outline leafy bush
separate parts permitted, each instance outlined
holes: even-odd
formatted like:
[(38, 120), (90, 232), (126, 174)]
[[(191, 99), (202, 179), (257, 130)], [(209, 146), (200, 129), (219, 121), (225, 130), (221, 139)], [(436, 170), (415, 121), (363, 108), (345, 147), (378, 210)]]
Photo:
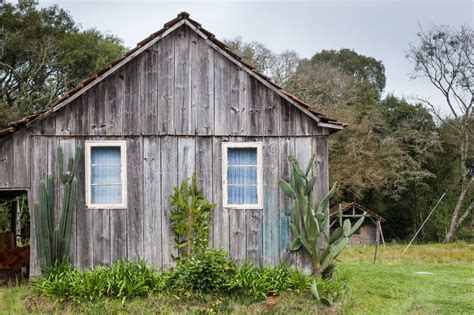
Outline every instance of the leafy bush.
[[(145, 296), (166, 291), (171, 294), (176, 295), (183, 293), (187, 296), (195, 294), (211, 294), (218, 297), (233, 295), (239, 297), (260, 300), (273, 295), (279, 295), (285, 292), (309, 293), (312, 282), (314, 278), (286, 265), (257, 267), (247, 262), (238, 267), (233, 263), (228, 253), (222, 250), (206, 249), (196, 253), (193, 257), (180, 259), (176, 267), (165, 274), (146, 266), (142, 262), (138, 263), (117, 261), (110, 267), (98, 266), (90, 270), (82, 271), (73, 267), (67, 263), (58, 264), (46, 270), (43, 276), (33, 281), (33, 287), (45, 295), (61, 301), (71, 301), (78, 303), (85, 301), (95, 301), (101, 298), (113, 298), (122, 299), (122, 304), (128, 297)], [(317, 286), (322, 295), (329, 298), (333, 301), (341, 294), (345, 287), (341, 279), (331, 280), (317, 279)]]
[(211, 210), (215, 206), (206, 200), (197, 186), (195, 173), (189, 178), (185, 179), (180, 187), (175, 187), (171, 202), (172, 210), (170, 219), (172, 230), (175, 236), (175, 240), (176, 248), (179, 250), (182, 257), (191, 257), (196, 251), (203, 250), (208, 247), (208, 230)]
[(231, 282), (232, 288), (240, 290), (243, 294), (247, 294), (257, 299), (264, 298), (273, 295), (278, 295), (286, 291), (304, 292), (309, 290), (313, 278), (300, 272), (294, 268), (290, 268), (284, 265), (280, 265), (275, 267), (269, 266), (258, 268), (249, 262), (244, 262), (237, 270)]
[(194, 254), (191, 258), (183, 258), (179, 260), (177, 266), (171, 271), (168, 279), (170, 287), (179, 291), (187, 290), (205, 293), (212, 292), (225, 292), (231, 289), (229, 282), (235, 274), (236, 268), (228, 253), (222, 250), (211, 249), (207, 248)]
[(61, 301), (70, 300), (70, 301), (79, 302), (83, 300), (94, 300), (98, 298), (105, 297), (122, 298), (124, 301), (126, 297), (142, 296), (165, 289), (165, 277), (160, 273), (148, 267), (143, 263), (136, 263), (117, 261), (110, 267), (98, 266), (90, 270), (81, 271), (66, 263), (58, 264), (46, 270), (43, 276), (33, 281), (33, 286), (42, 293), (48, 296), (53, 297)]

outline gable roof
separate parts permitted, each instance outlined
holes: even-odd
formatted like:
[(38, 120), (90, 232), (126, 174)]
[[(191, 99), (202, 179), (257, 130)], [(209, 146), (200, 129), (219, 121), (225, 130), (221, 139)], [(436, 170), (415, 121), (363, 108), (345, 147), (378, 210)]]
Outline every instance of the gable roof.
[(339, 209), (339, 205), (340, 206), (343, 213), (353, 208), (353, 207), (361, 212), (366, 212), (366, 217), (372, 217), (383, 222), (386, 220), (381, 216), (370, 210), (355, 202), (343, 202), (336, 206), (332, 207), (330, 213), (330, 218), (334, 218), (334, 217), (338, 216)]
[(108, 63), (105, 67), (79, 83), (76, 87), (64, 93), (64, 95), (52, 103), (49, 108), (43, 110), (8, 124), (8, 128), (0, 130), (0, 138), (13, 133), (23, 127), (27, 128), (36, 122), (45, 118), (62, 108), (81, 95), (121, 67), (129, 61), (176, 29), (183, 25), (187, 25), (203, 38), (212, 47), (238, 65), (252, 76), (310, 117), (321, 127), (327, 128), (333, 133), (344, 128), (346, 125), (331, 118), (320, 112), (314, 111), (311, 106), (285, 90), (271, 81), (268, 77), (256, 71), (254, 67), (244, 62), (241, 57), (231, 50), (227, 45), (215, 38), (214, 34), (201, 27), (201, 24), (191, 19), (187, 12), (181, 12), (176, 18), (164, 24), (163, 28), (139, 42), (136, 47), (123, 54), (121, 57)]

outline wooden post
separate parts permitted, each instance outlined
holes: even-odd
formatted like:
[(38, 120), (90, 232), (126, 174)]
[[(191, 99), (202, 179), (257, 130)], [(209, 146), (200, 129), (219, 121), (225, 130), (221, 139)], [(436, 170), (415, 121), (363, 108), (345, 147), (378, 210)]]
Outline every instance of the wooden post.
[(17, 205), (18, 205), (18, 203), (16, 199), (15, 201), (11, 201), (11, 215), (10, 230), (13, 235), (13, 244), (15, 249), (16, 247), (16, 229), (17, 225), (16, 222), (17, 218), (17, 214), (18, 206), (14, 206)]
[(22, 208), (20, 205), (20, 197), (17, 197), (16, 202), (16, 218), (15, 237), (15, 247), (20, 237), (21, 239), (21, 220)]
[(377, 227), (379, 231), (381, 238), (383, 246), (385, 247), (385, 243), (383, 234), (381, 226), (381, 223), (379, 219), (377, 222)]

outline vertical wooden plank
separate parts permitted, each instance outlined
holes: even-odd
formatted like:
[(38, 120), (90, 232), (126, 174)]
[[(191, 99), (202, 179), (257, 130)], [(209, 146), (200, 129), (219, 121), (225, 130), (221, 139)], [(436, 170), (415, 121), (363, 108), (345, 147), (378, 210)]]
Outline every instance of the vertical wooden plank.
[(278, 138), (272, 138), (263, 138), (263, 166), (264, 188), (263, 230), (263, 263), (266, 264), (277, 265), (279, 261), (279, 244), (280, 240), (279, 235), (280, 226), (279, 217), (279, 200), (278, 196), (279, 164), (279, 145)]
[(87, 96), (89, 113), (90, 134), (95, 135), (101, 135), (105, 134), (104, 128), (105, 126), (105, 112), (104, 95), (105, 87), (104, 89), (105, 82), (99, 82), (95, 87), (91, 89), (86, 92)]
[(2, 175), (0, 178), (0, 188), (8, 188), (12, 187), (13, 183), (14, 171), (14, 159), (13, 140), (14, 136), (9, 138), (0, 140), (0, 174)]
[(144, 258), (146, 262), (158, 268), (162, 268), (162, 258), (161, 251), (162, 247), (161, 200), (161, 167), (160, 144), (160, 138), (145, 137), (143, 147), (144, 152), (143, 161), (143, 185), (144, 189), (143, 192), (144, 204), (143, 208), (144, 214)]
[(76, 131), (78, 135), (88, 135), (90, 134), (89, 129), (89, 119), (88, 102), (87, 93), (77, 98), (76, 101), (76, 105), (75, 105), (77, 113)]
[[(326, 136), (312, 137), (312, 150), (316, 155), (315, 164), (313, 170), (313, 176), (317, 176), (317, 180), (315, 186), (315, 203), (320, 201), (329, 191), (329, 176), (328, 153), (328, 140)], [(327, 218), (327, 223), (324, 228), (324, 232), (322, 236), (318, 239), (319, 244), (325, 244), (329, 239), (329, 206), (325, 209)]]
[[(291, 265), (296, 265), (296, 257), (294, 253), (289, 250), (290, 245), (293, 237), (289, 228), (290, 215), (291, 211), (291, 199), (289, 198), (279, 189), (279, 200), (280, 204), (279, 208), (280, 228), (280, 232), (279, 253), (281, 262), (287, 262)], [(291, 172), (290, 165), (288, 158), (290, 152), (292, 153), (294, 146), (294, 141), (290, 138), (279, 138), (279, 157), (280, 177), (290, 183)]]
[(109, 114), (114, 125), (115, 135), (123, 135), (123, 113), (125, 110), (125, 77), (124, 68), (118, 71), (115, 83), (115, 102), (112, 104), (111, 102), (111, 111)]
[(230, 253), (235, 263), (239, 265), (244, 262), (247, 258), (246, 247), (246, 235), (247, 231), (246, 224), (246, 210), (240, 209), (231, 209), (229, 215), (230, 237)]
[(143, 226), (143, 182), (142, 178), (143, 170), (143, 163), (142, 138), (129, 138), (127, 141), (127, 217), (127, 248), (128, 258), (131, 260), (143, 259)]
[(246, 116), (246, 73), (239, 67), (235, 65), (231, 65), (231, 102), (229, 110), (230, 112), (230, 119), (229, 124), (230, 134), (235, 135), (242, 135), (247, 131), (246, 128), (247, 117)]
[(139, 70), (140, 66), (139, 59), (132, 59), (129, 63), (125, 65), (125, 79), (124, 110), (122, 111), (123, 117), (122, 125), (123, 127), (123, 133), (126, 135), (135, 135), (139, 134), (140, 126), (140, 113), (139, 90), (140, 83), (139, 76)]
[(280, 96), (276, 94), (270, 89), (266, 89), (265, 93), (264, 104), (264, 132), (266, 136), (273, 135), (278, 135), (280, 130), (281, 114), (281, 105), (279, 100)]
[(104, 83), (104, 104), (102, 105), (104, 108), (104, 120), (103, 133), (107, 135), (114, 135), (121, 134), (121, 114), (118, 107), (119, 106), (118, 97), (118, 91), (120, 87), (124, 80), (119, 79), (119, 75), (115, 74), (106, 79)]
[(175, 265), (173, 257), (177, 257), (177, 251), (175, 247), (173, 234), (171, 228), (170, 219), (171, 209), (170, 205), (171, 201), (171, 196), (173, 192), (173, 188), (177, 186), (178, 182), (178, 138), (167, 136), (162, 138), (161, 143), (161, 166), (162, 172), (161, 183), (161, 193), (162, 201), (161, 205), (162, 211), (162, 251), (163, 269), (168, 269)]
[(137, 61), (139, 65), (138, 72), (138, 98), (140, 110), (139, 117), (140, 128), (139, 129), (141, 135), (148, 135), (153, 134), (152, 129), (155, 124), (154, 119), (153, 106), (149, 107), (149, 103), (152, 103), (153, 96), (151, 87), (152, 83), (152, 69), (151, 67), (152, 53), (151, 49), (147, 49), (142, 53)]
[[(78, 183), (76, 211), (76, 254), (78, 267), (83, 268), (88, 268), (92, 267), (93, 261), (93, 244), (94, 240), (93, 236), (93, 231), (92, 214), (91, 209), (86, 209), (85, 198), (85, 160), (83, 155), (80, 161), (77, 174)], [(84, 153), (85, 148), (85, 141), (81, 140), (79, 143)]]
[(184, 26), (175, 31), (175, 65), (174, 69), (175, 73), (175, 81), (174, 86), (175, 90), (174, 95), (174, 104), (173, 108), (174, 110), (175, 130), (176, 134), (191, 134), (191, 99), (190, 95), (191, 91), (191, 80), (190, 45), (191, 30), (188, 26)]
[(195, 170), (195, 137), (179, 137), (178, 140), (178, 185), (180, 185), (186, 178), (191, 177)]
[[(213, 194), (213, 176), (212, 178), (213, 165), (212, 148), (213, 142), (211, 137), (196, 137), (196, 149), (195, 164), (197, 185), (202, 192), (207, 201), (214, 203)], [(209, 241), (210, 246), (212, 246), (212, 213), (211, 216), (211, 220), (208, 233)]]
[(248, 126), (249, 134), (255, 136), (259, 136), (263, 135), (264, 124), (263, 120), (264, 116), (264, 106), (263, 102), (265, 97), (265, 91), (267, 88), (265, 87), (254, 78), (250, 78), (250, 80), (247, 80), (247, 107), (249, 112), (248, 115)]
[(280, 97), (279, 96), (275, 102), (276, 103), (278, 103), (281, 109), (280, 112), (281, 117), (280, 120), (280, 128), (279, 126), (280, 131), (280, 135), (285, 136), (289, 136), (294, 135), (296, 134), (295, 129), (295, 121), (293, 118), (293, 108), (294, 106), (285, 100)]
[(11, 137), (14, 143), (13, 150), (14, 150), (13, 171), (13, 186), (18, 187), (30, 187), (30, 167), (31, 163), (30, 146), (30, 134), (26, 131), (15, 132), (17, 133), (12, 137)]
[(111, 261), (112, 263), (117, 260), (127, 259), (128, 256), (127, 251), (127, 224), (128, 226), (127, 217), (127, 209), (118, 209), (110, 211), (110, 221), (111, 253)]
[[(312, 137), (299, 137), (295, 139), (295, 156), (301, 168), (305, 169), (310, 159), (313, 152), (312, 147)], [(297, 254), (297, 266), (300, 270), (304, 270), (306, 272), (311, 272), (311, 261), (309, 256), (304, 250), (300, 249)]]
[(93, 221), (93, 236), (94, 240), (93, 247), (93, 266), (104, 265), (110, 265), (111, 261), (111, 251), (110, 228), (110, 211), (115, 211), (117, 210), (101, 209), (89, 209), (92, 213)]
[(257, 266), (261, 266), (263, 261), (262, 256), (263, 238), (263, 233), (261, 233), (263, 221), (263, 215), (262, 210), (258, 209), (259, 210), (245, 210), (246, 216), (246, 250), (247, 260), (253, 263)]
[(229, 244), (230, 240), (229, 235), (229, 209), (224, 209), (222, 206), (222, 144), (222, 138), (215, 137), (213, 140), (213, 169), (212, 173), (213, 187), (213, 198), (216, 205), (213, 212), (213, 244), (214, 248), (221, 248), (229, 251)]
[(229, 129), (231, 100), (231, 80), (230, 76), (232, 63), (223, 56), (217, 53), (214, 55), (215, 71), (214, 77), (215, 91), (215, 135), (230, 135)]
[(56, 129), (55, 134), (58, 135), (68, 135), (75, 134), (76, 117), (75, 116), (77, 112), (74, 106), (77, 104), (74, 100), (73, 102), (55, 114), (56, 125)]
[(145, 109), (144, 110), (143, 129), (142, 134), (153, 135), (157, 133), (158, 124), (158, 120), (157, 113), (158, 115), (157, 98), (157, 79), (158, 75), (157, 70), (157, 52), (154, 48), (146, 51), (146, 55), (143, 56), (144, 60), (144, 70), (145, 74), (144, 79), (145, 81), (141, 89), (144, 94), (144, 100), (145, 104), (141, 107)]
[(211, 47), (199, 36), (192, 31), (191, 48), (191, 74), (192, 94), (191, 98), (192, 132), (201, 135), (209, 135), (213, 134), (214, 128), (214, 49)]
[(157, 84), (158, 98), (157, 102), (158, 104), (158, 132), (161, 134), (168, 134), (174, 131), (173, 107), (174, 89), (174, 68), (175, 64), (174, 59), (174, 34), (165, 37), (159, 42), (157, 47), (158, 69), (158, 80)]

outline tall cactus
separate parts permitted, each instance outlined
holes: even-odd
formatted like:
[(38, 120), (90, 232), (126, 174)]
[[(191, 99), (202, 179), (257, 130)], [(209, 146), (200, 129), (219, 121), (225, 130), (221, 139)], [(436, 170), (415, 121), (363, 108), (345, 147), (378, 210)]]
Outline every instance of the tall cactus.
[(322, 198), (318, 204), (314, 204), (314, 198), (313, 191), (316, 181), (316, 177), (310, 177), (310, 173), (314, 163), (315, 155), (313, 154), (304, 172), (300, 167), (295, 157), (289, 156), (292, 171), (291, 178), (289, 183), (282, 179), (279, 182), (279, 187), (292, 201), (290, 217), (290, 227), (294, 240), (290, 246), (290, 251), (297, 251), (303, 247), (309, 254), (311, 258), (313, 271), (315, 275), (326, 277), (330, 277), (335, 267), (334, 260), (342, 251), (348, 243), (350, 237), (354, 232), (358, 230), (364, 221), (364, 217), (362, 217), (352, 226), (351, 221), (347, 218), (343, 223), (342, 216), (342, 211), (339, 210), (339, 226), (330, 236), (327, 244), (318, 244), (318, 238), (323, 232), (329, 216), (326, 210), (328, 208), (329, 202), (336, 190), (337, 184), (334, 184), (328, 194)]
[(76, 147), (75, 158), (69, 158), (68, 171), (64, 173), (63, 151), (61, 146), (58, 146), (57, 150), (60, 180), (64, 186), (64, 195), (60, 220), (58, 229), (54, 227), (53, 216), (55, 207), (54, 202), (54, 187), (52, 174), (48, 176), (47, 183), (41, 181), (39, 185), (40, 200), (34, 204), (34, 216), (36, 232), (36, 241), (37, 253), (39, 265), (42, 271), (59, 261), (67, 259), (69, 252), (69, 246), (72, 234), (73, 215), (76, 207), (77, 192), (77, 180), (76, 175), (80, 159), (81, 153), (80, 147)]

